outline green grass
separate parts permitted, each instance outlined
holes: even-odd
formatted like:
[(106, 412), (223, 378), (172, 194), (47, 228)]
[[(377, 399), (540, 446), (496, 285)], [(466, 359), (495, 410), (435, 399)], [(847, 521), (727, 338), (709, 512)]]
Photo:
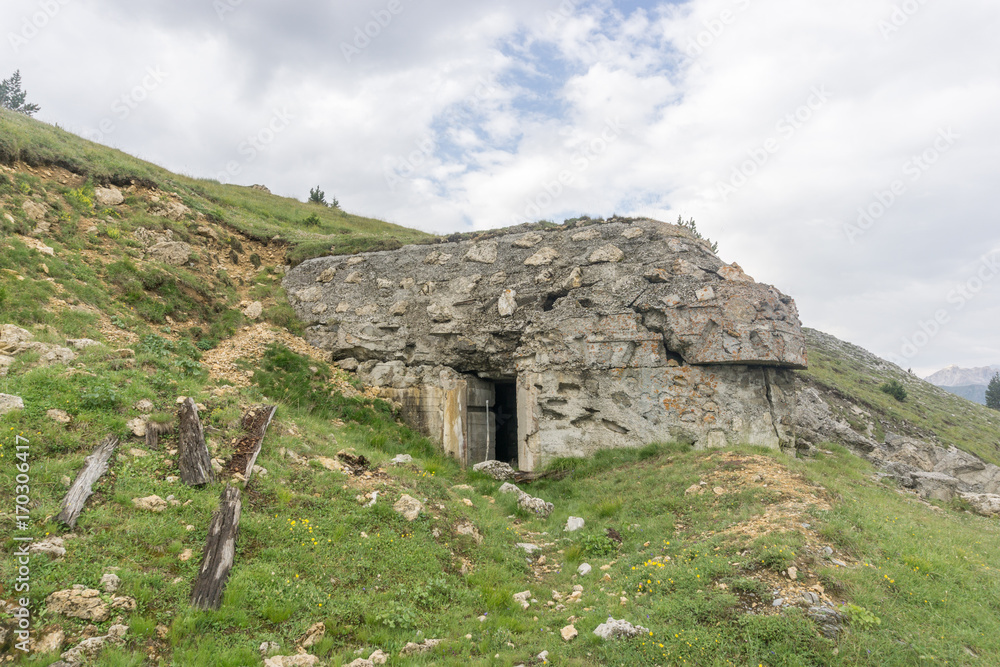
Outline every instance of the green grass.
[[(870, 417), (863, 419), (846, 408), (841, 415), (862, 433), (870, 424), (876, 437), (884, 438), (886, 430), (930, 440), (939, 440), (944, 447), (954, 445), (995, 464), (1000, 464), (1000, 413), (949, 393), (887, 364), (883, 370), (873, 373), (871, 369), (875, 359), (859, 348), (838, 342), (833, 343), (831, 338), (809, 329), (805, 329), (810, 369), (797, 372), (804, 380), (833, 390), (869, 413)], [(896, 382), (907, 395), (905, 402), (899, 400), (880, 389), (884, 384)]]
[[(203, 214), (211, 221), (262, 242), (269, 242), (277, 236), (287, 246), (286, 257), (292, 265), (316, 256), (398, 248), (403, 244), (430, 241), (433, 237), (422, 232), (370, 218), (350, 214), (338, 209), (317, 206), (293, 199), (275, 196), (246, 187), (221, 184), (217, 181), (181, 176), (113, 149), (89, 141), (61, 129), (6, 110), (0, 110), (0, 162), (10, 165), (21, 162), (34, 166), (57, 166), (87, 177), (89, 183), (126, 185), (135, 182), (177, 194), (192, 211)], [(63, 189), (65, 196), (59, 195), (76, 216), (90, 212), (88, 189)], [(42, 187), (38, 182), (29, 180), (19, 184), (11, 183), (6, 187), (20, 196)], [(138, 221), (145, 206), (126, 200), (125, 223), (134, 215)], [(13, 213), (20, 212), (20, 201), (14, 201)], [(305, 222), (309, 216), (315, 216), (319, 223)]]

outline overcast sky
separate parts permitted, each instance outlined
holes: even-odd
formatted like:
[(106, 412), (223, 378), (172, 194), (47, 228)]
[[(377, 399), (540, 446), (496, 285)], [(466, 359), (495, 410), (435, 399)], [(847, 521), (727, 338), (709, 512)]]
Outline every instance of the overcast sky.
[(692, 0), (688, 2), (507, 0), (485, 3), (451, 0), (299, 0), (4, 0), (0, 13), (5, 38), (2, 77), (20, 67), (30, 100), (42, 105), (38, 118), (185, 174), (247, 185), (261, 182), (278, 194), (304, 199), (317, 183), (348, 211), (434, 232), (460, 231), (579, 216), (641, 215), (668, 221), (693, 217), (704, 234), (720, 243), (719, 256), (796, 298), (804, 324), (832, 333), (925, 375), (951, 363), (969, 367), (1000, 363), (1000, 225), (996, 216), (1000, 147), (1000, 4), (993, 0)]

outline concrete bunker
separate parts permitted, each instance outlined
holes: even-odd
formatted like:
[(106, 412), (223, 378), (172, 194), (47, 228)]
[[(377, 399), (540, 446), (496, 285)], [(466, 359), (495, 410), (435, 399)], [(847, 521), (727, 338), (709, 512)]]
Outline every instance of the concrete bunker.
[(680, 227), (649, 220), (616, 220), (598, 224), (515, 228), (486, 234), (471, 240), (405, 247), (398, 250), (310, 260), (293, 269), (283, 280), (292, 306), (309, 325), (307, 338), (398, 405), (407, 421), (440, 443), (444, 450), (468, 466), (490, 458), (514, 462), (523, 470), (537, 469), (558, 456), (586, 456), (601, 448), (641, 446), (653, 441), (685, 441), (704, 448), (746, 443), (778, 448), (793, 446), (794, 386), (790, 369), (806, 365), (804, 342), (794, 302), (773, 287), (756, 283), (736, 265), (722, 262), (706, 243)]

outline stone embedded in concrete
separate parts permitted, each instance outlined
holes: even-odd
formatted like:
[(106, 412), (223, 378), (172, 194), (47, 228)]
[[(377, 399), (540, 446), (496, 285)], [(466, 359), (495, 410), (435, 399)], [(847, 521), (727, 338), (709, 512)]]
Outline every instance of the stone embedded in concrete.
[[(470, 464), (485, 459), (470, 457), (471, 408), (466, 396), (497, 380), (516, 381), (518, 466), (527, 471), (557, 456), (585, 456), (605, 447), (627, 447), (668, 439), (706, 448), (751, 443), (775, 448), (792, 446), (794, 391), (790, 369), (806, 366), (804, 341), (794, 302), (773, 287), (753, 282), (738, 266), (724, 264), (705, 243), (680, 227), (648, 220), (610, 222), (581, 229), (512, 230), (483, 240), (443, 243), (361, 255), (355, 258), (328, 257), (305, 261), (286, 275), (283, 282), (295, 311), (307, 324), (309, 342), (331, 351), (334, 360), (357, 358), (359, 378), (401, 404), (405, 417), (459, 459)], [(360, 257), (353, 267), (358, 281), (316, 282), (318, 277), (339, 272)], [(391, 275), (397, 282), (394, 289), (380, 289), (377, 281)], [(315, 313), (317, 303), (329, 306), (321, 315)], [(424, 263), (435, 252), (435, 263)]]

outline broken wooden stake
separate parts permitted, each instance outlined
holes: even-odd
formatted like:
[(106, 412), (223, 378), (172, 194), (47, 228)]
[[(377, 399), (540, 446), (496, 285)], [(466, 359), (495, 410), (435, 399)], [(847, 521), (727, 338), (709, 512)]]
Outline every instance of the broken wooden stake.
[(242, 426), (246, 433), (238, 441), (235, 452), (227, 467), (230, 472), (241, 475), (244, 479), (244, 485), (248, 484), (253, 474), (253, 468), (261, 450), (265, 433), (277, 410), (277, 406), (257, 406), (247, 411), (242, 420)]
[(191, 605), (197, 608), (215, 610), (219, 609), (228, 577), (234, 562), (236, 542), (241, 514), (241, 496), (239, 487), (227, 486), (221, 494), (219, 507), (213, 515), (210, 525), (203, 558), (198, 577), (192, 587)]
[(158, 449), (159, 443), (159, 437), (169, 432), (174, 426), (173, 422), (161, 423), (149, 421), (146, 425), (146, 430), (145, 439), (147, 448), (154, 450)]
[(85, 466), (78, 475), (64, 499), (57, 520), (73, 529), (87, 499), (93, 494), (92, 485), (108, 471), (110, 458), (119, 443), (117, 436), (109, 435), (97, 446), (91, 455), (86, 458)]
[(214, 472), (211, 465), (211, 459), (205, 441), (204, 434), (197, 407), (193, 399), (187, 398), (181, 405), (179, 412), (179, 465), (182, 481), (191, 486), (200, 486), (214, 481)]

